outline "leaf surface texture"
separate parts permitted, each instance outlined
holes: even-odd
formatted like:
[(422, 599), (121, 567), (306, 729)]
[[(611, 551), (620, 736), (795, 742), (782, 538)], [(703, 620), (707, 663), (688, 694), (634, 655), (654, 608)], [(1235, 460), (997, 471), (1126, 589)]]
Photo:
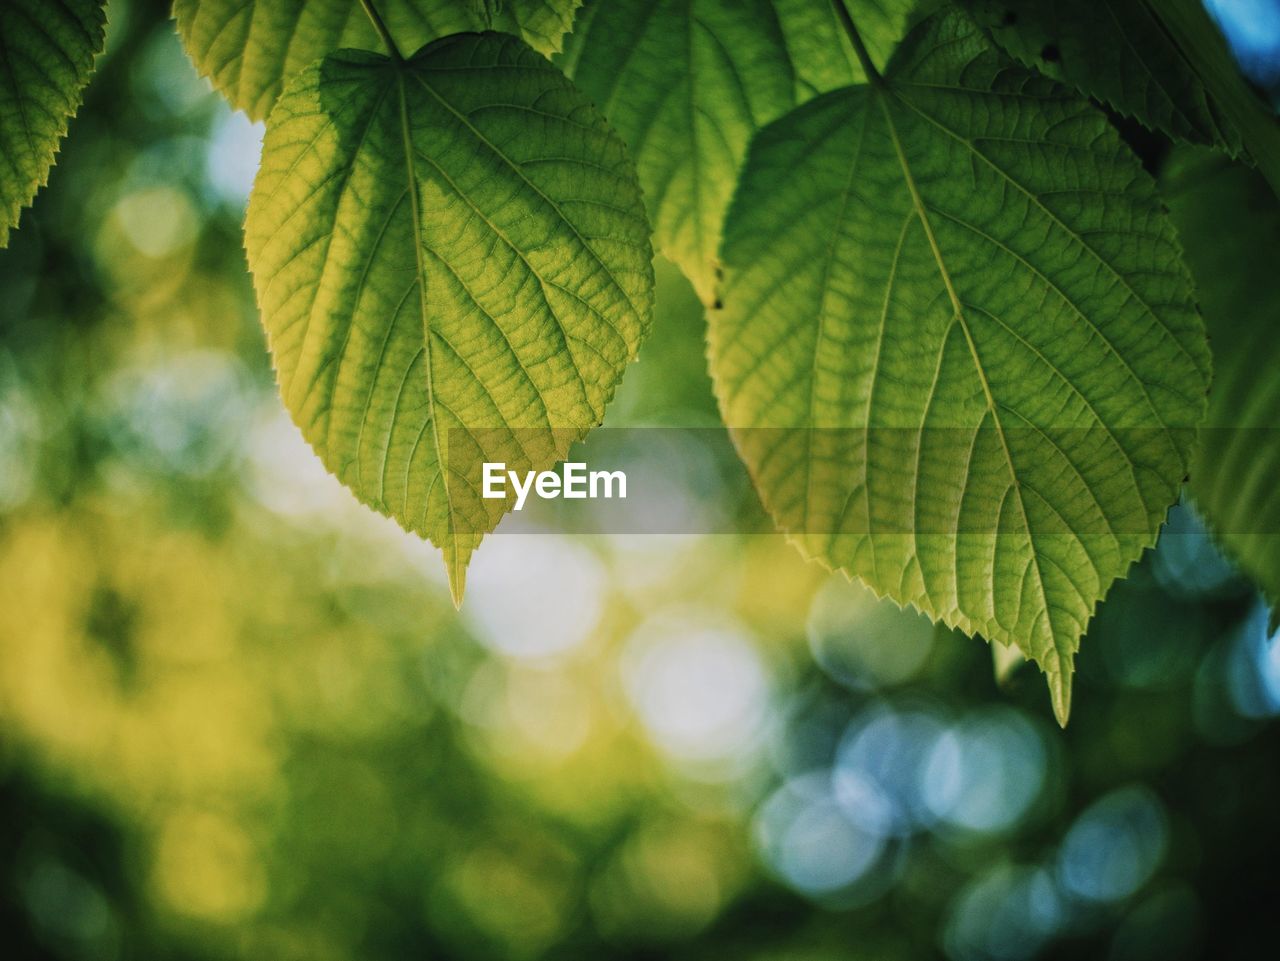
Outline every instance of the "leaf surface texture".
[(1149, 179), (1098, 110), (1057, 83), (1029, 73), (992, 49), (967, 17), (947, 13), (914, 29), (890, 64), (883, 85), (843, 88), (814, 100), (760, 132), (725, 226), (723, 308), (712, 313), (710, 359), (722, 411), (769, 510), (805, 553), (951, 625), (1020, 648), (1047, 673), (1056, 713), (1066, 721), (1074, 652), (1096, 604), (1154, 537), (1190, 463), (1209, 379), (1209, 352), (1176, 239)]
[[(655, 247), (681, 268), (705, 302), (713, 298), (721, 227), (747, 147), (756, 130), (814, 94), (849, 84), (863, 76), (829, 0), (595, 0), (584, 5), (562, 60), (567, 72), (602, 109), (633, 151), (655, 233)], [(868, 25), (868, 41), (877, 55), (885, 57), (902, 33), (910, 4), (898, 0), (858, 0), (852, 4)]]
[(1241, 146), (1238, 134), (1225, 118), (1221, 106), (1195, 72), (1186, 55), (1161, 26), (1156, 13), (1145, 0), (1098, 0), (1092, 3), (1063, 3), (1046, 0), (962, 0), (980, 24), (989, 28), (998, 43), (1021, 62), (1059, 80), (1073, 84), (1122, 113), (1177, 138), (1239, 152)]
[(441, 546), (458, 600), (469, 554), (508, 506), (481, 496), (481, 462), (500, 461), (520, 470), (549, 468), (596, 423), (649, 325), (653, 285), (649, 232), (635, 176), (624, 147), (592, 106), (551, 64), (516, 38), (490, 33), (460, 35), (431, 44), (405, 63), (353, 50), (331, 55), (298, 75), (272, 112), (245, 228), (250, 265), (285, 404), (328, 468), (365, 502)]
[(98, 0), (5, 0), (0, 5), (0, 156), (0, 248), (7, 245), (9, 231), (17, 225), (22, 211), (46, 182), (71, 117), (77, 112), (93, 69), (95, 56), (103, 50), (105, 23), (104, 4)]
[(1099, 0), (1089, 3), (1065, 3), (1054, 0), (960, 0), (1006, 50), (1023, 63), (1073, 86), (1122, 114), (1180, 141), (1213, 147), (1236, 157), (1247, 156), (1255, 162), (1280, 194), (1280, 119), (1243, 77), (1225, 41), (1200, 0)]
[[(175, 0), (175, 14), (183, 43), (200, 72), (235, 106), (256, 120), (264, 119), (288, 78), (324, 55), (345, 48), (380, 51), (384, 49), (358, 0)], [(580, 0), (429, 0), (376, 0), (376, 6), (402, 53), (408, 56), (430, 41), (455, 33), (493, 29), (519, 35), (546, 56), (558, 51)]]

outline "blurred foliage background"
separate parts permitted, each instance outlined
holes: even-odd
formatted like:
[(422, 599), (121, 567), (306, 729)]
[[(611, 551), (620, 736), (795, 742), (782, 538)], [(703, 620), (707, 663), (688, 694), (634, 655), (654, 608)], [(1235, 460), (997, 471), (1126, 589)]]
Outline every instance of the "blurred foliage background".
[[(754, 534), (570, 537), (552, 530), (491, 538), (476, 557), (466, 609), (453, 612), (435, 551), (360, 506), (319, 466), (278, 403), (245, 267), (239, 231), (262, 132), (210, 94), (181, 53), (163, 0), (111, 0), (109, 47), (48, 188), (0, 261), (0, 914), (6, 957), (76, 959), (726, 959), (1107, 958), (1116, 961), (1275, 957), (1279, 932), (1275, 859), (1280, 850), (1280, 651), (1263, 602), (1212, 546), (1190, 507), (1176, 507), (1160, 544), (1108, 598), (1082, 647), (1076, 713), (1065, 733), (1053, 725), (1039, 676), (1016, 668), (997, 684), (985, 643), (948, 634), (804, 563), (761, 519), (743, 472), (726, 449), (681, 449), (679, 432), (635, 457), (659, 458), (677, 508), (690, 516), (736, 514)], [(674, 270), (661, 268), (657, 328), (609, 415), (614, 426), (715, 424), (696, 297)], [(1271, 44), (1253, 59), (1257, 81), (1275, 83), (1275, 27)]]

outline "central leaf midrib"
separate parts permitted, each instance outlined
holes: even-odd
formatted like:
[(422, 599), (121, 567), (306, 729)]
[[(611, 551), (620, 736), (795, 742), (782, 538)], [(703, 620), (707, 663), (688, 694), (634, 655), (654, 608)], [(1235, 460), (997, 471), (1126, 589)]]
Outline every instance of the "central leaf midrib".
[[(953, 308), (953, 321), (960, 326), (986, 400), (989, 414), (996, 429), (1009, 473), (1011, 486), (1016, 495), (1026, 534), (1030, 542), (1031, 563), (1034, 567), (1042, 609), (1050, 612), (1038, 550), (1031, 527), (1024, 496), (993, 393), (965, 315), (964, 308), (944, 259), (925, 204), (907, 158), (889, 103), (889, 98), (898, 96), (881, 84), (872, 86), (872, 95), (879, 101), (906, 187), (910, 194), (946, 292)], [(1056, 651), (1057, 645), (1052, 628), (1052, 614), (1048, 612), (1050, 642)], [(1022, 601), (1019, 597), (1018, 617), (1021, 617)]]
[[(427, 278), (422, 246), (421, 212), (405, 84), (405, 66), (396, 62), (394, 66), (399, 102), (399, 118), (404, 154), (406, 179), (411, 205), (414, 249), (424, 346), (425, 387), (428, 407), (428, 415), (439, 476), (442, 481), (445, 496), (451, 558), (450, 571), (451, 582), (460, 562), (456, 522), (450, 483), (446, 474), (447, 466), (442, 449), (433, 380), (432, 332), (430, 327), (427, 298)], [(429, 512), (430, 489), (424, 510)]]
[[(932, 127), (958, 143), (1022, 195), (1053, 223), (1079, 244), (1092, 259), (1108, 269), (1125, 288), (1145, 313), (1156, 320), (1163, 334), (1195, 365), (1194, 360), (1170, 330), (1124, 278), (1086, 242), (1073, 231), (1031, 191), (976, 147), (975, 143), (955, 131), (910, 101), (908, 97), (898, 96), (898, 101)], [(1057, 295), (1076, 317), (1090, 326), (1099, 336), (1109, 352), (1125, 370), (1126, 375), (1140, 390), (1149, 411), (1167, 434), (1170, 428), (1157, 408), (1146, 384), (1111, 340), (1091, 317), (1039, 268), (1022, 256), (970, 224), (939, 210), (941, 215), (974, 232), (1001, 248), (1020, 262)], [(1132, 458), (1111, 429), (1083, 393), (1059, 368), (1046, 360), (1046, 366), (1083, 400), (1126, 460), (1139, 498), (1147, 508)], [(912, 87), (930, 87), (951, 91), (966, 90), (953, 85), (928, 85), (911, 82)]]
[[(1165, 335), (1194, 366), (1200, 366), (1168, 327), (1145, 300), (1140, 297), (1126, 278), (1077, 233), (1067, 226), (1059, 215), (1046, 206), (1038, 196), (977, 148), (975, 144), (911, 102), (907, 97), (898, 96), (898, 101), (922, 119), (963, 146), (971, 154), (1032, 203), (1053, 223), (1079, 244), (1092, 260), (1107, 271), (1128, 292), (1147, 315), (1154, 319)], [(1141, 386), (1152, 411), (1163, 427), (1167, 427), (1146, 391), (1146, 385), (1107, 339), (1108, 347), (1126, 367), (1130, 376)], [(965, 87), (944, 87), (940, 89), (971, 93)], [(1073, 310), (1085, 320), (1089, 318), (1072, 303)], [(1090, 323), (1097, 330), (1096, 324)]]
[[(468, 206), (520, 261), (539, 284), (548, 312), (556, 322), (565, 351), (572, 357), (568, 331), (556, 315), (546, 291), (547, 284), (562, 290), (562, 286), (542, 276), (519, 247), (456, 182), (442, 166), (422, 151), (412, 148), (414, 155), (432, 168), (459, 199)], [(472, 303), (493, 325), (505, 342), (517, 367), (538, 396), (549, 430), (556, 429), (551, 420), (551, 410), (542, 391), (529, 367), (523, 362), (509, 336), (499, 321), (480, 300), (454, 268), (436, 254), (441, 263), (463, 290)], [(575, 361), (573, 367), (583, 391), (584, 400), (589, 406), (588, 386), (582, 371)], [(473, 372), (475, 378), (490, 396), (491, 401), (497, 408), (497, 401), (492, 392)], [(590, 311), (594, 309), (580, 297), (565, 291)]]

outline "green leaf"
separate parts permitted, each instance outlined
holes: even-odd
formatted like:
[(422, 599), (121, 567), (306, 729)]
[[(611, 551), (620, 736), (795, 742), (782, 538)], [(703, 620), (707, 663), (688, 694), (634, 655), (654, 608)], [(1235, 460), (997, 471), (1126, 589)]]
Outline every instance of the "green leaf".
[(1229, 120), (1238, 128), (1249, 156), (1269, 183), (1274, 193), (1280, 197), (1280, 121), (1273, 106), (1265, 102), (1244, 78), (1217, 26), (1212, 22), (1201, 0), (1164, 0), (1157, 8), (1165, 28), (1185, 52), (1194, 70), (1220, 102)]
[(1100, 0), (1096, 3), (1063, 3), (1056, 0), (961, 0), (1003, 48), (1025, 64), (1072, 85), (1119, 112), (1180, 141), (1214, 147), (1237, 157), (1247, 152), (1264, 170), (1275, 188), (1280, 191), (1280, 121), (1242, 77), (1223, 38), (1199, 0)]
[[(597, 103), (631, 148), (638, 168), (659, 251), (681, 267), (705, 302), (713, 299), (721, 227), (748, 144), (755, 131), (812, 94), (852, 83), (863, 75), (828, 0), (590, 0), (580, 15), (561, 62), (580, 88)], [(886, 55), (901, 34), (910, 4), (899, 0), (862, 0), (853, 4), (874, 28), (869, 37), (877, 54)]]
[(905, 40), (881, 84), (841, 89), (813, 101), (761, 131), (753, 145), (725, 227), (723, 309), (712, 313), (710, 359), (722, 411), (768, 509), (806, 555), (861, 578), (877, 591), (963, 630), (1018, 647), (1047, 673), (1057, 717), (1067, 718), (1074, 651), (1098, 600), (1154, 537), (1190, 461), (1209, 379), (1209, 353), (1175, 237), (1147, 175), (1098, 110), (1054, 82), (1023, 70), (992, 49), (968, 19), (954, 14), (928, 20)]
[(105, 30), (104, 3), (99, 0), (65, 0), (52, 4), (34, 0), (4, 0), (0, 5), (0, 154), (4, 158), (0, 166), (0, 248), (7, 246), (9, 231), (18, 224), (22, 209), (31, 203), (39, 189), (45, 185), (69, 121), (79, 108), (93, 69), (95, 56), (103, 50)]
[(1219, 542), (1246, 573), (1256, 580), (1273, 605), (1280, 600), (1280, 493), (1275, 482), (1280, 473), (1280, 444), (1276, 443), (1280, 419), (1280, 342), (1275, 324), (1280, 306), (1280, 279), (1277, 275), (1277, 253), (1280, 249), (1280, 204), (1257, 173), (1190, 149), (1175, 154), (1165, 175), (1166, 196), (1184, 245), (1214, 350), (1215, 377), (1202, 450), (1192, 467), (1189, 491)]
[(515, 38), (490, 33), (461, 35), (433, 43), (405, 63), (353, 50), (331, 55), (295, 77), (271, 114), (245, 228), (249, 260), (285, 404), (326, 465), (366, 503), (442, 547), (456, 600), (460, 601), (468, 557), (508, 505), (481, 497), (480, 463), (500, 460), (519, 470), (548, 469), (603, 416), (604, 408), (650, 324), (653, 278), (647, 225), (633, 169), (622, 145), (595, 109), (551, 64)]
[(1225, 120), (1221, 108), (1145, 0), (1103, 0), (1090, 4), (1061, 3), (1050, 0), (962, 0), (979, 24), (989, 28), (995, 41), (1021, 62), (1055, 78), (1074, 85), (1123, 114), (1179, 139), (1210, 145), (1238, 154), (1241, 146), (1238, 133)]
[[(202, 75), (208, 77), (232, 105), (257, 120), (265, 117), (289, 78), (324, 55), (345, 48), (379, 51), (384, 49), (358, 0), (176, 0), (174, 10), (183, 44)], [(581, 0), (504, 0), (500, 5), (473, 0), (378, 0), (377, 7), (401, 51), (410, 52), (433, 40), (455, 33), (494, 29), (520, 35), (536, 49), (548, 56), (559, 50)]]

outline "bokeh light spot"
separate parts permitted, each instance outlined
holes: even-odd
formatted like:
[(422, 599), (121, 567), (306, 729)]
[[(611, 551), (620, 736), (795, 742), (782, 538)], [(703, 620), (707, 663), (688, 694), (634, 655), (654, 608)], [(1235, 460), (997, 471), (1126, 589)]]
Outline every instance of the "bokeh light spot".
[(639, 627), (628, 640), (622, 661), (623, 681), (629, 699), (647, 733), (660, 749), (681, 760), (713, 764), (743, 759), (760, 747), (770, 689), (769, 672), (749, 636), (738, 626), (695, 609), (671, 609), (654, 616)]
[(1063, 907), (1049, 873), (1042, 868), (1022, 866), (1000, 865), (972, 881), (956, 898), (944, 930), (943, 939), (947, 955), (955, 961), (1018, 961), (1036, 954), (1058, 930), (1063, 920)]
[(1237, 712), (1245, 718), (1262, 719), (1280, 714), (1280, 632), (1271, 631), (1271, 607), (1260, 597), (1236, 630), (1229, 647), (1225, 666), (1228, 695)]
[(926, 805), (943, 822), (963, 830), (988, 833), (1009, 830), (1021, 820), (1041, 792), (1046, 774), (1046, 754), (1042, 738), (1024, 715), (1009, 709), (992, 709), (973, 713), (939, 737), (924, 766), (921, 788)]
[(468, 575), (468, 601), (463, 613), (484, 645), (506, 656), (523, 659), (544, 659), (566, 654), (584, 643), (597, 624), (603, 608), (606, 579), (601, 565), (592, 551), (561, 535), (532, 534), (491, 537), (473, 558)]
[(220, 200), (238, 206), (246, 203), (252, 188), (259, 164), (264, 128), (264, 124), (251, 122), (242, 112), (232, 110), (219, 102), (219, 117), (212, 128), (207, 149), (206, 179), (214, 195)]
[(1066, 835), (1059, 855), (1058, 876), (1065, 890), (1081, 900), (1092, 902), (1119, 901), (1135, 893), (1151, 878), (1163, 858), (1167, 842), (1167, 819), (1162, 804), (1150, 790), (1141, 786), (1129, 786), (1114, 791), (1094, 803), (1079, 816)]
[(834, 774), (836, 796), (844, 805), (849, 817), (866, 829), (901, 837), (936, 820), (922, 793), (926, 767), (937, 743), (946, 730), (942, 721), (927, 710), (898, 709), (886, 704), (877, 704), (869, 707), (853, 719), (838, 750)]
[(762, 806), (757, 819), (757, 840), (765, 860), (785, 882), (800, 892), (814, 896), (834, 894), (856, 883), (877, 864), (884, 850), (884, 839), (876, 833), (866, 830), (849, 818), (834, 794), (829, 771), (818, 771), (798, 776), (785, 783)]
[(133, 191), (123, 196), (114, 207), (115, 218), (124, 235), (137, 251), (153, 259), (164, 257), (191, 243), (198, 233), (198, 220), (195, 208), (188, 194), (182, 189), (166, 185), (156, 185)]
[(913, 677), (921, 668), (931, 649), (934, 628), (927, 618), (917, 612), (901, 609), (889, 601), (880, 601), (866, 587), (832, 576), (816, 594), (808, 615), (807, 633), (815, 661), (834, 679), (856, 690), (867, 690), (901, 683)]

